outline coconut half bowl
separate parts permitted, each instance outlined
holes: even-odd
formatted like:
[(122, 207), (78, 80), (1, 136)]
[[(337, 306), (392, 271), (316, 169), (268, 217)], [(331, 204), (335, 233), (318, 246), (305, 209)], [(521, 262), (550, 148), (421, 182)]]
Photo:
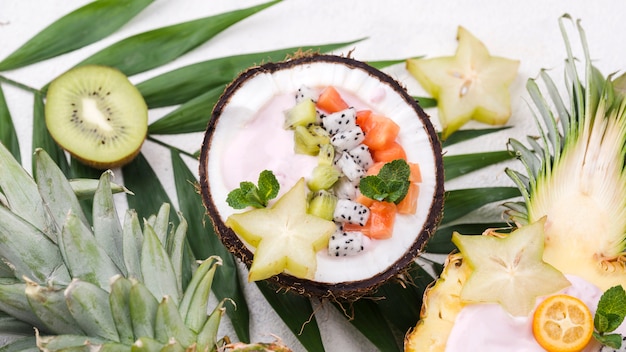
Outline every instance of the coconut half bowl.
[[(367, 240), (365, 248), (359, 255), (344, 257), (332, 257), (325, 249), (317, 252), (317, 268), (313, 279), (302, 279), (283, 273), (267, 279), (283, 288), (309, 296), (351, 300), (367, 294), (391, 278), (403, 272), (418, 255), (435, 230), (442, 213), (443, 203), (443, 167), (441, 145), (429, 118), (418, 104), (399, 83), (386, 74), (362, 62), (346, 57), (316, 54), (303, 56), (276, 63), (269, 63), (251, 68), (241, 74), (228, 86), (215, 106), (205, 134), (201, 151), (199, 172), (202, 197), (208, 214), (212, 220), (216, 232), (226, 247), (249, 267), (253, 261), (254, 247), (247, 243), (224, 224), (228, 216), (241, 210), (235, 210), (226, 203), (228, 193), (239, 186), (240, 181), (256, 182), (260, 172), (281, 164), (280, 156), (286, 147), (293, 151), (293, 144), (280, 142), (280, 133), (287, 133), (280, 119), (252, 128), (263, 128), (261, 140), (241, 134), (243, 130), (250, 130), (260, 111), (270, 110), (279, 114), (295, 105), (294, 97), (299, 87), (304, 86), (320, 90), (328, 86), (334, 86), (344, 94), (346, 102), (358, 109), (365, 108), (393, 119), (401, 128), (397, 141), (404, 147), (408, 161), (419, 163), (422, 176), (419, 193), (417, 211), (414, 215), (397, 215), (392, 238), (384, 240)], [(278, 177), (282, 193), (291, 188), (298, 178), (311, 176), (298, 165), (282, 166)], [(272, 150), (282, 149), (275, 157)], [(233, 154), (232, 148), (239, 149), (239, 154)]]

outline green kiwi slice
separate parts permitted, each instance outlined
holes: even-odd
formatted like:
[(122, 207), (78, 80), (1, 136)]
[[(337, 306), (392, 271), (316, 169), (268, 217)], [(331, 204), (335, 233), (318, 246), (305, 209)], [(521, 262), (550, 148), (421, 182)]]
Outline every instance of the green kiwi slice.
[(71, 69), (54, 80), (50, 85), (46, 96), (45, 121), (50, 134), (60, 146), (80, 161), (94, 168), (102, 169), (119, 167), (131, 161), (139, 152), (147, 133), (148, 115), (147, 106), (141, 94), (122, 72), (111, 67), (91, 65)]

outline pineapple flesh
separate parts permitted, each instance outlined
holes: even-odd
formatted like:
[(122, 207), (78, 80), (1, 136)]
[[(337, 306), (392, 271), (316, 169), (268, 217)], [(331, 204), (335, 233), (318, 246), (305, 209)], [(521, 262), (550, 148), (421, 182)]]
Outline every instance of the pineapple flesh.
[[(542, 96), (535, 79), (530, 79), (527, 86), (537, 110), (535, 117), (540, 131), (540, 138), (528, 138), (530, 148), (513, 138), (508, 144), (525, 166), (526, 174), (509, 169), (505, 171), (523, 192), (523, 202), (507, 204), (509, 217), (520, 227), (527, 226), (545, 217), (545, 245), (543, 259), (563, 273), (577, 275), (605, 290), (616, 285), (626, 286), (626, 119), (625, 74), (615, 79), (603, 76), (592, 66), (582, 27), (578, 27), (585, 57), (585, 81), (579, 78), (569, 41), (561, 20), (561, 26), (567, 49), (566, 75), (571, 101), (564, 102), (553, 81), (544, 71), (539, 75), (547, 87), (550, 103)], [(420, 321), (405, 339), (405, 351), (443, 351), (456, 317), (464, 305), (460, 293), (471, 272), (460, 253), (451, 254), (439, 279), (425, 294)]]

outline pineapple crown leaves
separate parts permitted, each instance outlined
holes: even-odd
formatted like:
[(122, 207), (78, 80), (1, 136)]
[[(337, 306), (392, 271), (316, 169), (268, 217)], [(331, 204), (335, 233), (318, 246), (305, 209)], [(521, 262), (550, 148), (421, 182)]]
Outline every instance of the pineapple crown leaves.
[(217, 329), (224, 310), (222, 301), (209, 313), (208, 307), (211, 285), (217, 266), (221, 265), (220, 257), (210, 257), (199, 263), (192, 261), (186, 239), (187, 224), (181, 214), (178, 226), (171, 227), (169, 221), (170, 205), (164, 204), (158, 213), (145, 220), (142, 228), (136, 213), (129, 209), (120, 225), (113, 198), (113, 188), (124, 189), (111, 184), (111, 171), (103, 172), (95, 189), (88, 189), (85, 183), (77, 186), (93, 196), (93, 225), (87, 221), (71, 183), (42, 149), (35, 154), (37, 180), (32, 179), (7, 150), (0, 143), (0, 162), (7, 172), (0, 173), (0, 188), (4, 200), (0, 208), (0, 257), (4, 264), (0, 281), (0, 310), (18, 320), (34, 326), (37, 332), (36, 346), (49, 352), (71, 347), (91, 347), (127, 350), (132, 346), (159, 350), (177, 347), (211, 350), (217, 347)]
[[(538, 209), (548, 200), (543, 198), (547, 188), (558, 189), (574, 178), (590, 193), (601, 192), (609, 197), (602, 202), (609, 201), (614, 212), (612, 219), (623, 219), (616, 227), (621, 228), (620, 241), (626, 232), (626, 95), (623, 88), (626, 76), (622, 75), (614, 79), (611, 75), (606, 78), (592, 65), (584, 32), (578, 21), (577, 25), (584, 55), (585, 81), (579, 77), (572, 48), (564, 26), (564, 19), (571, 19), (567, 14), (559, 21), (568, 56), (565, 66), (565, 80), (568, 87), (569, 102), (563, 100), (556, 84), (545, 71), (541, 71), (539, 77), (545, 86), (549, 100), (542, 93), (536, 79), (530, 79), (527, 83), (527, 89), (536, 110), (533, 114), (539, 129), (539, 137), (528, 137), (529, 148), (516, 139), (509, 140), (509, 146), (521, 161), (527, 174), (510, 169), (505, 170), (521, 191), (525, 201), (525, 207), (520, 203), (508, 203), (512, 219), (524, 225), (541, 216)], [(622, 251), (626, 245), (622, 242)]]

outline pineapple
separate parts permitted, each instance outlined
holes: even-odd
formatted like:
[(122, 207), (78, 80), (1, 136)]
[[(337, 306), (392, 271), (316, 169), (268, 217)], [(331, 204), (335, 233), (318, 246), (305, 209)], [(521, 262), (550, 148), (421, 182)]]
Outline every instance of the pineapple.
[[(128, 210), (121, 225), (113, 201), (112, 188), (122, 192), (121, 186), (111, 186), (111, 171), (104, 172), (93, 192), (93, 224), (87, 221), (74, 190), (84, 194), (92, 183), (88, 180), (69, 182), (43, 149), (36, 152), (36, 182), (12, 157), (6, 148), (0, 144), (0, 164), (4, 168), (0, 175), (0, 309), (5, 314), (3, 327), (12, 326), (12, 332), (25, 335), (2, 349), (8, 351), (130, 351), (233, 351), (227, 337), (218, 339), (217, 332), (224, 311), (223, 302), (210, 309), (208, 303), (213, 276), (221, 261), (219, 257), (211, 257), (199, 262), (193, 262), (185, 239), (187, 224), (179, 213), (179, 224), (173, 227), (169, 222), (170, 206), (164, 203), (158, 213), (144, 220), (143, 229), (135, 211)], [(276, 346), (288, 350), (277, 341)]]
[[(529, 80), (527, 86), (538, 112), (537, 119), (541, 135), (539, 139), (528, 138), (531, 149), (514, 139), (508, 143), (524, 165), (527, 175), (510, 169), (505, 170), (522, 192), (524, 202), (507, 204), (508, 213), (517, 226), (524, 227), (544, 219), (545, 244), (543, 260), (564, 273), (577, 275), (605, 290), (616, 285), (626, 286), (626, 99), (624, 87), (626, 76), (604, 78), (591, 64), (583, 30), (579, 27), (585, 58), (585, 81), (579, 78), (568, 38), (561, 22), (561, 26), (567, 49), (566, 76), (568, 80), (570, 101), (568, 106), (563, 102), (555, 84), (544, 71), (540, 76), (547, 88), (550, 104), (541, 94), (535, 79)], [(471, 272), (459, 253), (451, 255), (441, 276), (425, 295), (421, 319), (405, 339), (405, 351), (443, 351), (456, 317), (463, 307), (460, 293)]]

